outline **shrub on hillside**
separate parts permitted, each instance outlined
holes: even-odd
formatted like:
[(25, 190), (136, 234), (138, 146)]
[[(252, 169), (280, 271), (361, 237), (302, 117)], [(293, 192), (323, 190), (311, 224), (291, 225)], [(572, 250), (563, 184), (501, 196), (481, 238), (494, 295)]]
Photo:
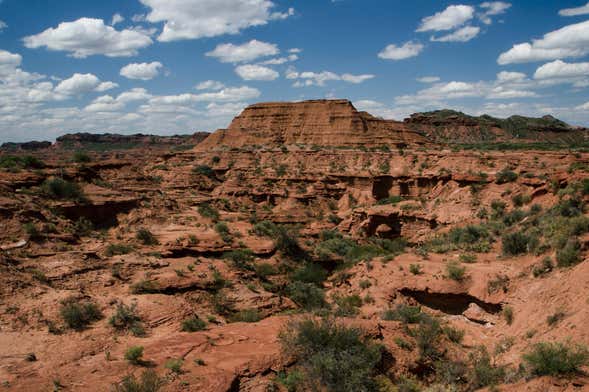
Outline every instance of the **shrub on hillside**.
[(579, 373), (581, 368), (589, 364), (589, 350), (584, 346), (556, 342), (552, 343), (541, 342), (534, 345), (531, 351), (523, 356), (524, 361), (526, 362), (532, 374), (539, 376), (547, 375), (552, 376), (561, 376)]
[(159, 242), (155, 236), (148, 229), (144, 228), (140, 228), (137, 232), (136, 235), (136, 239), (140, 241), (142, 244), (147, 245), (155, 245), (159, 244)]
[(85, 200), (85, 196), (81, 188), (78, 184), (70, 182), (60, 178), (53, 178), (45, 180), (41, 187), (42, 192), (47, 196), (53, 199), (66, 200), (71, 200), (81, 202)]
[(73, 298), (63, 301), (60, 309), (60, 313), (64, 321), (69, 328), (77, 330), (81, 330), (87, 327), (92, 322), (99, 320), (103, 317), (101, 311), (95, 303), (86, 301), (81, 301)]

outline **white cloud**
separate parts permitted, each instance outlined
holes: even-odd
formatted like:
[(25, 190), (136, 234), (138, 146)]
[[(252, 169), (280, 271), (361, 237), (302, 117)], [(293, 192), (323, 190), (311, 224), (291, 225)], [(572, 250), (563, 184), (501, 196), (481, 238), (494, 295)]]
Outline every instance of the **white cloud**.
[(110, 57), (127, 57), (136, 55), (139, 49), (144, 48), (152, 44), (152, 39), (147, 35), (139, 31), (127, 30), (117, 31), (113, 27), (105, 25), (102, 19), (81, 18), (73, 22), (62, 22), (55, 28), (50, 28), (36, 35), (28, 36), (23, 39), (26, 48), (35, 48), (44, 47), (53, 51), (66, 51), (76, 58), (85, 58), (92, 55), (104, 55)]
[(474, 7), (466, 5), (450, 5), (443, 11), (436, 13), (435, 15), (423, 18), (420, 27), (415, 31), (419, 32), (451, 30), (464, 24), (473, 18), (475, 11)]
[(4, 30), (7, 26), (7, 24), (1, 20), (0, 21), (0, 31), (1, 33), (3, 29)]
[(21, 65), (22, 59), (22, 55), (12, 53), (4, 50), (0, 50), (0, 75), (5, 74), (12, 72)]
[(341, 75), (341, 79), (346, 82), (348, 82), (354, 84), (359, 84), (364, 82), (365, 81), (375, 78), (375, 75), (370, 74), (354, 75), (346, 73)]
[(117, 24), (122, 23), (125, 19), (123, 16), (118, 13), (117, 13), (113, 15), (111, 22), (111, 26), (115, 26)]
[(523, 81), (526, 77), (526, 73), (514, 72), (503, 71), (497, 74), (497, 81), (500, 83), (506, 83)]
[(95, 90), (95, 91), (100, 92), (104, 92), (118, 87), (119, 85), (116, 83), (109, 81), (105, 82), (103, 82), (98, 85)]
[(149, 100), (150, 105), (164, 105), (189, 106), (197, 102), (238, 102), (256, 98), (260, 96), (260, 91), (254, 88), (243, 86), (241, 87), (228, 87), (216, 92), (210, 92), (198, 94), (192, 94), (188, 93), (176, 95), (164, 96), (158, 96), (154, 97)]
[(138, 23), (145, 22), (146, 20), (146, 15), (144, 14), (136, 14), (132, 16), (131, 19), (133, 22)]
[(271, 20), (283, 19), (293, 14), (295, 10), (289, 9), (286, 13), (272, 12), (275, 4), (269, 0), (140, 0), (140, 2), (151, 9), (146, 18), (150, 22), (155, 23), (164, 22), (163, 30), (157, 40), (166, 42), (178, 40), (220, 36), (226, 34), (236, 34), (249, 27), (265, 25)]
[(288, 52), (294, 54), (298, 54), (302, 52), (302, 49), (298, 48), (292, 48), (288, 50)]
[(89, 105), (83, 110), (93, 112), (111, 112), (118, 111), (123, 109), (125, 105), (121, 102), (119, 102), (110, 95), (106, 95), (97, 98)]
[(306, 71), (298, 73), (292, 66), (286, 71), (285, 77), (290, 80), (296, 80), (293, 86), (296, 87), (323, 86), (329, 81), (342, 81), (354, 84), (358, 84), (374, 78), (376, 76), (371, 74), (355, 75), (347, 73), (340, 75), (331, 71), (315, 72)]
[(279, 73), (271, 68), (260, 65), (245, 64), (247, 65), (240, 65), (235, 68), (235, 72), (244, 80), (271, 81), (276, 79), (279, 77)]
[(559, 15), (568, 17), (572, 16), (576, 16), (589, 14), (589, 1), (587, 4), (579, 7), (573, 8), (563, 9), (559, 11)]
[(286, 57), (273, 58), (262, 62), (259, 64), (264, 65), (280, 65), (289, 62), (297, 61), (299, 59), (298, 55), (295, 54), (291, 54)]
[(491, 2), (484, 2), (480, 4), (481, 9), (482, 8), (486, 10), (478, 16), (483, 23), (488, 25), (492, 23), (491, 16), (500, 15), (505, 13), (512, 6), (510, 3), (499, 1), (495, 1)]
[(224, 63), (228, 63), (249, 62), (261, 57), (273, 56), (278, 54), (279, 50), (277, 45), (256, 40), (252, 40), (242, 45), (235, 45), (230, 43), (218, 45), (213, 51), (206, 53), (206, 56), (213, 57)]
[(219, 104), (214, 102), (207, 105), (207, 114), (212, 117), (225, 116), (229, 116), (233, 117), (244, 109), (248, 105), (242, 102), (232, 103)]
[(62, 94), (68, 96), (73, 96), (82, 94), (87, 93), (93, 91), (99, 87), (100, 83), (99, 78), (94, 75), (89, 73), (85, 74), (76, 73), (70, 77), (60, 82), (55, 88), (55, 93)]
[(159, 75), (160, 68), (164, 66), (159, 62), (153, 62), (149, 63), (132, 63), (120, 69), (120, 75), (129, 79), (142, 80), (150, 80), (154, 78)]
[(152, 98), (152, 95), (148, 93), (146, 89), (140, 88), (133, 88), (133, 89), (123, 92), (115, 99), (119, 102), (126, 103), (134, 101), (138, 101), (145, 100)]
[(211, 80), (207, 80), (198, 84), (195, 88), (198, 90), (211, 90), (215, 91), (216, 90), (220, 90), (226, 86), (222, 83), (218, 81)]
[(569, 25), (557, 30), (547, 33), (540, 39), (534, 40), (530, 43), (524, 43), (515, 45), (508, 51), (501, 54), (497, 60), (500, 65), (560, 59), (571, 57), (575, 58), (584, 56), (589, 54), (589, 21), (585, 21), (580, 23)]
[(413, 57), (418, 56), (424, 48), (424, 45), (418, 42), (409, 41), (400, 46), (394, 44), (390, 44), (379, 53), (378, 57), (382, 59), (393, 60), (401, 60)]
[(421, 77), (416, 79), (418, 82), (423, 83), (434, 83), (440, 81), (440, 78), (436, 76), (424, 76), (426, 77)]
[(432, 36), (430, 40), (434, 42), (467, 42), (475, 38), (480, 32), (480, 28), (475, 26), (466, 26), (459, 29), (449, 34), (439, 37), (434, 37)]
[(534, 79), (541, 80), (559, 80), (575, 82), (576, 80), (589, 79), (589, 62), (577, 63), (567, 63), (561, 60), (557, 60), (540, 66), (534, 74)]
[(583, 104), (576, 107), (577, 110), (588, 110), (589, 112), (589, 102), (587, 102)]

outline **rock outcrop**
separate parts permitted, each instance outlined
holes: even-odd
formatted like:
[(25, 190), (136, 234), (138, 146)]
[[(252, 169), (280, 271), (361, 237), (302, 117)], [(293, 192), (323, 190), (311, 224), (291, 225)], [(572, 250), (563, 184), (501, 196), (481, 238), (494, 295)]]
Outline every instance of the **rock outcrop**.
[(254, 104), (250, 106), (234, 119), (228, 129), (218, 130), (197, 147), (198, 150), (207, 150), (211, 148), (225, 147), (236, 148), (247, 146), (277, 146), (299, 144), (332, 147), (352, 147), (405, 146), (409, 144), (425, 144), (426, 140), (417, 132), (408, 129), (402, 123), (379, 119), (365, 112), (358, 112), (349, 100), (311, 100), (293, 103), (283, 102)]

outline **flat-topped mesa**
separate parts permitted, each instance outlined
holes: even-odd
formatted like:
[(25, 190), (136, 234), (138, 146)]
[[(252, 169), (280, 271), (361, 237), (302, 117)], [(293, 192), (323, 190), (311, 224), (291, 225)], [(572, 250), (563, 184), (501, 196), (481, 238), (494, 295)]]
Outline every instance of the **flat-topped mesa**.
[(197, 146), (198, 151), (219, 147), (239, 147), (255, 145), (272, 146), (299, 144), (303, 145), (364, 147), (393, 146), (403, 146), (413, 144), (425, 144), (426, 140), (417, 132), (408, 129), (403, 123), (379, 119), (367, 113), (357, 111), (349, 100), (309, 100), (311, 101), (294, 102), (258, 103), (250, 106), (234, 119), (227, 130), (218, 130)]

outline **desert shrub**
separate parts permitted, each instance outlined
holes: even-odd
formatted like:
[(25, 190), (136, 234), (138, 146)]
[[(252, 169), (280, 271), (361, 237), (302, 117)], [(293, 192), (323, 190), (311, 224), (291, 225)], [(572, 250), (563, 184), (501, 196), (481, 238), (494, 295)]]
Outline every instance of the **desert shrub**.
[(0, 157), (0, 168), (3, 168), (13, 170), (17, 170), (22, 168), (29, 169), (41, 169), (45, 167), (45, 165), (42, 161), (35, 157), (31, 156), (19, 156), (5, 155)]
[(446, 326), (443, 328), (443, 332), (448, 338), (448, 339), (454, 343), (461, 343), (463, 339), (465, 334), (464, 330), (457, 329), (450, 326)]
[(528, 246), (531, 240), (530, 236), (520, 232), (515, 232), (513, 233), (507, 233), (502, 236), (502, 249), (504, 254), (514, 256), (523, 254), (528, 252), (529, 249)]
[(525, 212), (520, 209), (516, 209), (503, 216), (503, 223), (508, 227), (512, 226), (517, 223), (521, 222), (527, 215)]
[(216, 176), (214, 171), (210, 166), (206, 165), (197, 165), (199, 166), (195, 166), (192, 170), (193, 173), (198, 175), (202, 175), (215, 180)]
[(219, 218), (219, 212), (213, 207), (209, 204), (207, 203), (203, 203), (199, 205), (198, 210), (199, 213), (202, 217), (212, 219), (210, 220), (217, 221)]
[(446, 269), (447, 277), (450, 279), (457, 281), (461, 281), (463, 280), (465, 276), (466, 268), (460, 265), (460, 263), (456, 261), (449, 261), (446, 265)]
[(289, 284), (288, 285), (285, 290), (285, 294), (298, 305), (307, 310), (311, 310), (323, 308), (327, 306), (324, 291), (316, 285), (312, 283), (307, 283), (296, 281)]
[(136, 239), (140, 241), (142, 244), (147, 245), (155, 245), (159, 244), (159, 242), (155, 236), (148, 229), (144, 228), (140, 228), (137, 232), (136, 235)]
[(231, 243), (233, 239), (233, 236), (228, 226), (225, 222), (219, 222), (215, 224), (215, 230), (220, 236), (222, 240), (226, 243)]
[(196, 315), (182, 321), (181, 327), (181, 331), (188, 332), (194, 332), (204, 330), (206, 327), (206, 322), (201, 319)]
[(94, 230), (94, 226), (93, 222), (88, 219), (84, 217), (80, 217), (74, 224), (72, 228), (72, 232), (76, 235), (81, 236), (85, 236), (90, 235), (93, 230)]
[(411, 351), (414, 349), (414, 345), (410, 342), (400, 337), (396, 337), (394, 340), (395, 344), (400, 348), (407, 351)]
[(144, 346), (130, 346), (126, 351), (124, 355), (124, 358), (131, 363), (137, 365), (142, 363), (142, 359), (144, 350)]
[(133, 375), (129, 375), (125, 377), (118, 383), (112, 386), (115, 392), (158, 392), (164, 384), (164, 380), (161, 379), (154, 370), (150, 369), (144, 371), (138, 379)]
[(307, 256), (303, 249), (299, 245), (297, 236), (295, 232), (284, 227), (278, 226), (275, 235), (275, 245), (277, 249), (281, 251), (283, 255), (291, 258), (298, 259), (306, 259)]
[(409, 269), (410, 272), (415, 275), (419, 275), (423, 273), (422, 268), (422, 266), (418, 264), (410, 264)]
[(172, 358), (168, 360), (167, 360), (164, 366), (165, 368), (170, 370), (173, 373), (178, 374), (182, 373), (182, 369), (183, 361), (182, 359)]
[(239, 249), (223, 253), (223, 258), (232, 262), (235, 267), (244, 270), (254, 270), (252, 263), (254, 259), (254, 253), (249, 249)]
[(492, 219), (496, 219), (500, 218), (504, 215), (506, 207), (506, 203), (500, 200), (493, 200), (491, 203), (492, 214), (491, 217)]
[(518, 194), (514, 196), (513, 195), (512, 200), (513, 204), (517, 207), (520, 207), (524, 205), (524, 204), (528, 204), (531, 200), (531, 196), (528, 195)]
[(262, 318), (257, 309), (244, 309), (232, 315), (231, 320), (233, 322), (243, 322), (252, 323), (260, 321)]
[(319, 390), (343, 392), (370, 391), (376, 390), (376, 384), (373, 377), (375, 370), (381, 359), (382, 346), (373, 343), (365, 337), (360, 329), (341, 325), (327, 319), (319, 320), (308, 319), (302, 321), (292, 322), (280, 333), (280, 339), (284, 352), (295, 359), (304, 375), (303, 381), (306, 385), (302, 386), (302, 390)]
[(253, 233), (260, 237), (273, 237), (278, 231), (278, 226), (272, 222), (270, 221), (260, 221), (262, 222), (258, 222), (253, 225)]
[(572, 266), (576, 264), (580, 261), (580, 253), (581, 245), (578, 239), (574, 238), (575, 239), (569, 239), (566, 244), (563, 248), (557, 250), (556, 257), (557, 262), (559, 267), (568, 267)]
[(518, 174), (508, 169), (504, 169), (497, 173), (496, 180), (495, 182), (498, 184), (503, 184), (516, 181), (518, 177)]
[(472, 364), (472, 369), (469, 376), (469, 384), (473, 390), (499, 384), (505, 376), (505, 369), (501, 367), (497, 367), (493, 365), (490, 355), (484, 346), (477, 347), (479, 348), (469, 355), (470, 361)]
[(255, 269), (256, 275), (262, 279), (267, 279), (268, 276), (270, 276), (278, 274), (278, 272), (275, 266), (269, 263), (258, 263), (260, 264), (256, 264)]
[(117, 255), (124, 255), (132, 252), (134, 250), (131, 246), (123, 244), (109, 244), (106, 249), (105, 253), (107, 257), (111, 257)]
[(151, 280), (143, 279), (139, 281), (138, 282), (131, 285), (131, 293), (136, 294), (143, 294), (154, 293), (158, 292), (158, 288), (156, 282), (155, 282)]
[(359, 282), (359, 287), (364, 290), (370, 288), (372, 286), (372, 282), (371, 284), (370, 280), (363, 280)]
[(559, 310), (552, 314), (547, 317), (547, 324), (552, 327), (559, 323), (561, 321), (566, 317), (566, 315), (563, 311)]
[(589, 352), (585, 346), (578, 345), (574, 345), (568, 342), (566, 343), (555, 342), (551, 343), (542, 342), (534, 345), (531, 351), (522, 357), (528, 366), (532, 374), (539, 376), (547, 375), (552, 376), (564, 376), (579, 373), (581, 368), (589, 363)]
[(438, 346), (439, 340), (442, 330), (438, 320), (430, 317), (423, 317), (416, 329), (410, 331), (412, 336), (415, 338), (417, 347), (418, 348), (421, 359), (434, 360), (438, 358), (440, 354)]
[(335, 313), (338, 316), (346, 317), (351, 316), (358, 314), (359, 310), (358, 308), (362, 306), (363, 302), (362, 298), (356, 294), (346, 296), (339, 296), (334, 298), (334, 302), (336, 303), (337, 307)]
[(84, 194), (81, 188), (78, 184), (70, 182), (60, 178), (52, 178), (44, 181), (41, 187), (42, 192), (48, 197), (54, 199), (67, 200), (71, 200), (81, 202), (85, 200)]
[(115, 312), (109, 320), (109, 324), (116, 330), (121, 331), (130, 331), (135, 336), (143, 336), (145, 333), (141, 317), (138, 315), (136, 302), (129, 306), (123, 303), (117, 304)]
[(376, 204), (379, 205), (397, 204), (405, 199), (401, 196), (392, 196), (382, 199), (378, 200)]
[(385, 320), (390, 320), (399, 321), (405, 324), (416, 324), (429, 317), (421, 311), (421, 307), (417, 306), (412, 306), (403, 304), (399, 304), (395, 309), (390, 309), (384, 312), (381, 318)]
[(41, 233), (37, 227), (34, 223), (28, 222), (23, 225), (23, 229), (26, 234), (28, 235), (31, 240), (35, 241), (41, 239), (42, 236)]
[(510, 325), (513, 323), (514, 317), (513, 308), (509, 306), (505, 306), (503, 309), (502, 313), (505, 320), (508, 325)]
[(304, 264), (293, 272), (291, 276), (291, 280), (299, 282), (310, 283), (320, 286), (324, 282), (328, 275), (328, 272), (318, 264), (309, 262)]
[(74, 162), (79, 163), (87, 163), (91, 162), (91, 158), (87, 153), (80, 151), (76, 152), (75, 152), (72, 158)]
[(476, 243), (481, 240), (489, 237), (488, 231), (482, 226), (469, 225), (462, 228), (453, 228), (449, 233), (449, 238), (451, 242), (458, 245), (463, 244), (472, 244)]
[(497, 274), (494, 278), (488, 281), (487, 286), (487, 290), (489, 294), (492, 294), (500, 290), (502, 290), (506, 294), (509, 288), (510, 281), (509, 277), (505, 275)]
[(76, 330), (81, 330), (87, 327), (91, 323), (95, 321), (100, 320), (103, 316), (99, 308), (95, 303), (87, 301), (80, 301), (74, 298), (63, 300), (60, 310), (60, 313), (66, 325), (70, 328)]
[(550, 257), (544, 257), (541, 262), (541, 263), (533, 267), (533, 268), (532, 272), (534, 277), (540, 277), (552, 271), (553, 267), (553, 265), (552, 261)]

